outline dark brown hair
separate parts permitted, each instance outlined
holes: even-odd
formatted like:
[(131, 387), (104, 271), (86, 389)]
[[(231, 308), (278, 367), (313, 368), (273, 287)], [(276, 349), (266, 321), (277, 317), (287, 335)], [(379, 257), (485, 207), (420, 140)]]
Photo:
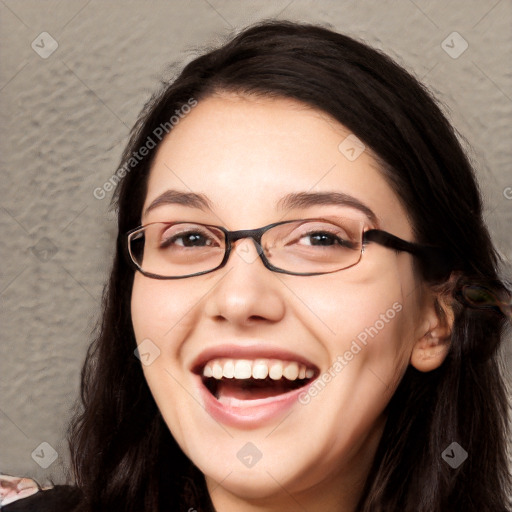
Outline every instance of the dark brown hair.
[[(481, 198), (471, 166), (453, 130), (433, 98), (418, 81), (387, 56), (354, 39), (314, 25), (269, 20), (250, 27), (220, 47), (191, 61), (176, 79), (167, 84), (145, 105), (132, 131), (120, 165), (124, 166), (160, 125), (192, 98), (199, 101), (218, 91), (292, 98), (329, 114), (356, 135), (378, 156), (382, 171), (410, 215), (417, 242), (439, 246), (451, 254), (456, 280), (435, 284), (447, 294), (455, 313), (451, 347), (445, 362), (435, 371), (423, 373), (409, 367), (387, 408), (388, 420), (357, 510), (364, 512), (440, 512), (460, 510), (467, 512), (506, 512), (509, 508), (510, 473), (507, 466), (508, 402), (497, 353), (507, 320), (502, 308), (487, 302), (472, 308), (461, 293), (462, 284), (477, 282), (499, 301), (510, 301), (509, 291), (498, 275), (499, 260), (482, 219)], [(70, 425), (68, 438), (76, 482), (84, 494), (83, 510), (99, 511), (152, 512), (168, 510), (213, 510), (202, 475), (178, 447), (156, 406), (134, 353), (136, 346), (129, 309), (133, 275), (122, 254), (122, 234), (139, 225), (151, 163), (158, 144), (123, 177), (113, 199), (118, 211), (118, 244), (109, 281), (105, 289), (103, 317), (82, 369), (81, 406)], [(454, 441), (470, 454), (465, 462), (454, 470), (440, 455)]]

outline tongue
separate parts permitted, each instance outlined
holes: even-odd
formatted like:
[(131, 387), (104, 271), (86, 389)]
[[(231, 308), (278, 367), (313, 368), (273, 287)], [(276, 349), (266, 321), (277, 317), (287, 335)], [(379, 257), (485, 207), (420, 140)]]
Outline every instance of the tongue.
[(254, 400), (276, 396), (287, 392), (294, 388), (290, 385), (290, 381), (283, 379), (269, 383), (253, 380), (252, 379), (239, 381), (235, 379), (222, 379), (218, 384), (216, 395), (217, 399), (228, 398), (234, 398), (240, 400)]

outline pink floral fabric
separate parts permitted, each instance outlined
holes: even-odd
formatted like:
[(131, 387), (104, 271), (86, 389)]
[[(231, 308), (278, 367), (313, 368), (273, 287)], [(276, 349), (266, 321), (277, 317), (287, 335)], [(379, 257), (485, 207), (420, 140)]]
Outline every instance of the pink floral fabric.
[(8, 475), (0, 474), (0, 507), (1, 507), (18, 500), (33, 495), (41, 490), (40, 486), (34, 480), (27, 478), (10, 476)]

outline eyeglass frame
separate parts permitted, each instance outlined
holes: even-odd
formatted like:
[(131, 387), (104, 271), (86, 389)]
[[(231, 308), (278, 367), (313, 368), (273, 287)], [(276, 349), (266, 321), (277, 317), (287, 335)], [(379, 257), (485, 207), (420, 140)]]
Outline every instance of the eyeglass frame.
[[(189, 222), (201, 226), (215, 228), (223, 232), (225, 236), (225, 247), (224, 256), (219, 265), (211, 269), (181, 276), (163, 276), (144, 271), (135, 260), (130, 249), (130, 238), (132, 234), (154, 224), (167, 223), (163, 221), (157, 221), (139, 226), (126, 232), (123, 237), (123, 252), (128, 263), (133, 269), (150, 278), (164, 280), (182, 279), (207, 274), (224, 267), (227, 263), (231, 254), (234, 242), (246, 238), (250, 238), (257, 243), (257, 252), (265, 267), (271, 271), (288, 275), (305, 276), (314, 276), (334, 273), (353, 267), (361, 261), (365, 245), (369, 242), (373, 242), (385, 247), (393, 249), (397, 252), (407, 252), (419, 258), (423, 265), (423, 272), (427, 280), (437, 280), (446, 278), (453, 267), (453, 259), (450, 253), (437, 246), (420, 244), (404, 240), (386, 231), (378, 229), (372, 229), (362, 232), (360, 256), (356, 262), (340, 269), (323, 272), (317, 272), (301, 273), (284, 270), (271, 264), (261, 248), (261, 239), (265, 232), (279, 225), (300, 221), (331, 221), (319, 218), (309, 218), (307, 219), (297, 219), (275, 222), (260, 228), (231, 231), (221, 226), (196, 222)], [(189, 221), (180, 221), (181, 224)], [(430, 265), (426, 264), (430, 259)]]

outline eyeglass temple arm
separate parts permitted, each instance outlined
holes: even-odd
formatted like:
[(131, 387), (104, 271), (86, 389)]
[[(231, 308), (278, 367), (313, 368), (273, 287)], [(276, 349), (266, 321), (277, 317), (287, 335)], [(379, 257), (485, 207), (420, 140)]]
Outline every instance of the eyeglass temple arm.
[(363, 245), (367, 242), (374, 242), (386, 247), (399, 251), (407, 252), (419, 258), (421, 262), (423, 270), (427, 278), (436, 280), (448, 277), (451, 271), (454, 267), (454, 262), (453, 257), (449, 252), (437, 247), (418, 244), (406, 241), (387, 232), (380, 230), (374, 229), (363, 232)]
[(363, 244), (366, 242), (374, 242), (380, 245), (400, 251), (404, 251), (419, 256), (423, 255), (425, 247), (431, 249), (428, 247), (406, 241), (389, 233), (388, 232), (376, 229), (372, 229), (364, 232), (363, 237)]

